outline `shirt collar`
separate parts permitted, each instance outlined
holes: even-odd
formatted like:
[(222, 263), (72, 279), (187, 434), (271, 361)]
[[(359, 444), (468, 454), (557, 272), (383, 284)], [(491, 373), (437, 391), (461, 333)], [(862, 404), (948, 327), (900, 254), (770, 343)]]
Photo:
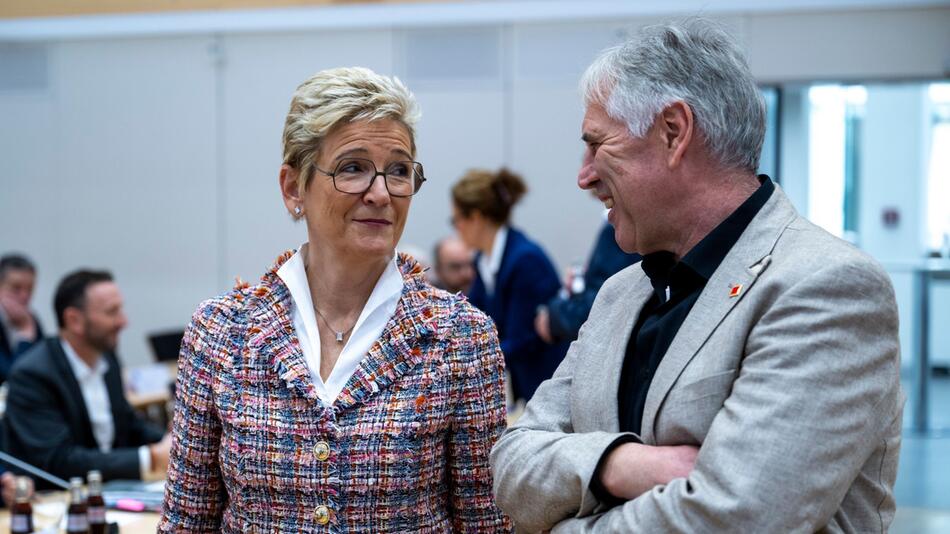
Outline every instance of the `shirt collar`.
[(665, 292), (666, 287), (689, 283), (691, 279), (702, 285), (710, 279), (725, 257), (757, 214), (768, 200), (774, 190), (774, 185), (767, 175), (758, 175), (760, 185), (752, 195), (687, 253), (680, 262), (676, 262), (673, 253), (666, 251), (659, 251), (644, 255), (641, 265), (657, 292)]
[(725, 257), (751, 222), (768, 200), (774, 190), (774, 186), (770, 178), (765, 175), (758, 175), (760, 185), (752, 195), (696, 245), (680, 261), (706, 280), (710, 279)]
[(486, 290), (490, 294), (494, 292), (495, 280), (496, 276), (500, 269), (504, 256), (504, 250), (506, 246), (509, 230), (507, 226), (501, 226), (497, 232), (494, 238), (491, 255), (481, 254), (478, 255), (476, 266)]
[(497, 274), (500, 269), (504, 254), (504, 250), (507, 242), (508, 232), (508, 226), (501, 226), (497, 232), (494, 239), (492, 251), (489, 264), (492, 273)]
[(89, 367), (87, 363), (81, 359), (66, 339), (60, 338), (61, 345), (72, 370), (77, 380), (81, 382), (93, 376), (103, 376), (109, 371), (109, 365), (105, 358), (100, 355), (94, 368)]
[[(277, 275), (287, 287), (302, 317), (307, 324), (316, 324), (316, 320), (305, 267), (303, 254), (308, 244), (304, 243), (298, 249), (277, 271)], [(353, 329), (357, 330), (367, 317), (392, 298), (401, 294), (404, 286), (404, 280), (396, 262), (396, 255), (394, 251), (393, 258), (388, 263), (373, 289)]]

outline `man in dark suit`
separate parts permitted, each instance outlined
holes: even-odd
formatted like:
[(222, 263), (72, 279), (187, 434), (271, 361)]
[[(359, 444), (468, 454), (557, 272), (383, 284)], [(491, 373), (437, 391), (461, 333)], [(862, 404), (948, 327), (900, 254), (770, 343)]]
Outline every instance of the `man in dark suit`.
[(55, 296), (55, 308), (61, 334), (37, 344), (13, 366), (8, 382), (9, 391), (3, 427), (9, 452), (62, 478), (81, 476), (94, 469), (101, 471), (105, 479), (137, 479), (163, 472), (167, 466), (170, 438), (138, 417), (124, 398), (120, 364), (115, 354), (119, 333), (127, 324), (120, 292), (108, 272), (79, 270), (66, 276), (60, 283)]
[(5, 381), (10, 369), (17, 358), (43, 338), (43, 331), (39, 321), (30, 311), (29, 306), (36, 280), (36, 269), (33, 263), (23, 255), (10, 254), (0, 258), (0, 384)]

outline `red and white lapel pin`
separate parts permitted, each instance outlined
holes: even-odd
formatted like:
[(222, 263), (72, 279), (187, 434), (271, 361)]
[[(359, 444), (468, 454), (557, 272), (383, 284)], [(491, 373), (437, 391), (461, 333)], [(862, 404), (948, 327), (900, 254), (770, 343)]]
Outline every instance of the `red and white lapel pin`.
[(734, 298), (740, 296), (741, 292), (742, 292), (743, 286), (742, 284), (735, 284), (730, 287), (729, 296), (730, 298)]

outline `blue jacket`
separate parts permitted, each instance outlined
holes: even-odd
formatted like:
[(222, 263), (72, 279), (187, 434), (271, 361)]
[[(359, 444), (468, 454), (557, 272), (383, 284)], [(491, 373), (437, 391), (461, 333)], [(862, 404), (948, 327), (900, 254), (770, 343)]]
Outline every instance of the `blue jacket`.
[(614, 229), (609, 223), (604, 223), (588, 262), (584, 276), (585, 287), (583, 291), (566, 298), (555, 297), (548, 304), (549, 326), (552, 338), (558, 341), (572, 341), (577, 338), (580, 328), (587, 319), (597, 294), (606, 280), (624, 268), (641, 260), (640, 255), (635, 253), (629, 254), (620, 249), (615, 240)]
[(6, 381), (11, 368), (18, 358), (35, 345), (44, 339), (44, 332), (38, 319), (34, 314), (33, 319), (35, 321), (37, 333), (36, 339), (32, 342), (20, 342), (14, 346), (11, 339), (2, 324), (0, 324), (0, 384)]
[(506, 364), (510, 373), (515, 397), (529, 400), (540, 383), (551, 377), (565, 355), (568, 347), (567, 343), (552, 345), (545, 343), (537, 334), (534, 327), (534, 320), (538, 307), (556, 296), (561, 284), (557, 273), (551, 261), (540, 247), (517, 230), (510, 228), (508, 234), (499, 271), (496, 276), (494, 293), (489, 294), (477, 269), (476, 276), (468, 296), (471, 303), (489, 315), (495, 322)]

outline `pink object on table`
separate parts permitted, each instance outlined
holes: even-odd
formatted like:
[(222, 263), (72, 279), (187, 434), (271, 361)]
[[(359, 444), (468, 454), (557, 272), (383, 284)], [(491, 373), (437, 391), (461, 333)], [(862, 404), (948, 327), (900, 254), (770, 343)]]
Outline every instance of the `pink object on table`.
[(119, 510), (135, 512), (141, 512), (145, 510), (145, 504), (141, 501), (133, 499), (119, 499), (116, 503), (115, 508)]

